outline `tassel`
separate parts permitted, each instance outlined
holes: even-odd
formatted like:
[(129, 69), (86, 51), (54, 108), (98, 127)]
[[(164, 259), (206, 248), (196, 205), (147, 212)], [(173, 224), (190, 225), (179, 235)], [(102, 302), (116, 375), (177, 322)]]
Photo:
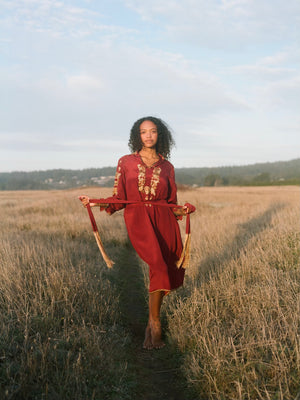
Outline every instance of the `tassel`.
[(190, 256), (190, 250), (191, 234), (189, 233), (190, 234), (186, 234), (183, 248), (180, 259), (176, 262), (177, 269), (181, 267), (185, 269), (189, 266)]
[(191, 240), (190, 223), (190, 214), (187, 214), (186, 219), (186, 234), (182, 252), (179, 260), (176, 262), (177, 268), (180, 268), (181, 267), (185, 269), (186, 268), (189, 266), (190, 256), (190, 244)]
[(104, 248), (103, 244), (98, 231), (94, 232), (96, 231), (93, 232), (98, 246), (104, 260), (105, 261), (108, 268), (112, 268), (112, 267), (114, 263), (109, 257), (106, 252)]
[(95, 219), (91, 209), (90, 204), (87, 204), (87, 209), (91, 222), (93, 230), (94, 236), (100, 251), (104, 260), (105, 261), (108, 268), (112, 268), (112, 267), (114, 263), (108, 256), (104, 248), (102, 241), (100, 237)]

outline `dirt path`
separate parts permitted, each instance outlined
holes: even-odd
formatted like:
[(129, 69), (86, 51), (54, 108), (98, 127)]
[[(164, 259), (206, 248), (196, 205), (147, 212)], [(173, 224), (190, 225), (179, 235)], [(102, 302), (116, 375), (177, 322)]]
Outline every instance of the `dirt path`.
[(129, 244), (122, 251), (118, 261), (114, 267), (115, 273), (115, 282), (118, 288), (120, 295), (120, 301), (123, 323), (126, 327), (131, 335), (130, 352), (130, 368), (134, 371), (137, 386), (136, 395), (133, 399), (148, 400), (166, 399), (167, 400), (186, 400), (191, 399), (187, 389), (185, 380), (180, 371), (180, 355), (169, 345), (160, 350), (144, 350), (142, 346), (148, 314), (147, 303), (147, 299), (145, 299), (145, 288), (142, 271), (135, 252)]

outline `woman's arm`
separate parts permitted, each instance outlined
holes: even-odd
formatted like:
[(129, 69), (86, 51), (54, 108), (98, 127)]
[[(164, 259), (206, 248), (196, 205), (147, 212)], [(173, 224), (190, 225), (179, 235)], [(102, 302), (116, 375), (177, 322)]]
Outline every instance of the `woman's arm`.
[[(126, 181), (124, 164), (126, 157), (125, 155), (124, 157), (123, 157), (119, 159), (115, 175), (113, 191), (113, 196), (106, 199), (106, 200), (111, 201), (116, 200), (125, 200), (127, 199), (126, 192), (126, 186), (125, 181)], [(113, 203), (109, 203), (105, 209), (108, 214), (110, 215), (117, 211), (122, 210), (125, 206), (125, 204), (121, 203), (115, 203), (111, 202)], [(100, 207), (100, 210), (102, 210), (102, 207)]]
[[(110, 215), (119, 210), (125, 207), (125, 204), (121, 203), (113, 203), (113, 199), (122, 200), (126, 200), (125, 178), (125, 174), (123, 166), (123, 157), (118, 162), (118, 164), (115, 176), (113, 192), (113, 196), (103, 199), (103, 203), (90, 203), (89, 201), (89, 197), (85, 195), (79, 196), (79, 198), (82, 202), (84, 207), (86, 207), (89, 202), (90, 206), (91, 207), (100, 206), (100, 211), (104, 210)], [(105, 204), (105, 200), (110, 202)]]
[[(175, 204), (177, 204), (177, 186), (175, 180), (175, 173), (174, 168), (172, 165), (171, 168), (169, 175), (169, 188), (168, 203)], [(174, 214), (178, 219), (182, 219), (182, 216), (186, 214), (184, 209), (182, 208), (172, 208), (172, 210)]]
[[(172, 167), (169, 176), (169, 195), (168, 202), (170, 203), (177, 204), (177, 186), (175, 180), (175, 173), (173, 165)], [(188, 203), (186, 203), (183, 207), (177, 208), (173, 208), (172, 210), (174, 214), (177, 218), (182, 219), (182, 216), (184, 216), (190, 213), (195, 211), (195, 207)]]
[(101, 204), (103, 203), (89, 203), (89, 197), (85, 195), (81, 195), (80, 197), (79, 195), (79, 199), (82, 203), (85, 208), (86, 208), (88, 203), (90, 204), (90, 207), (100, 206), (102, 208), (107, 208), (108, 206), (109, 205), (105, 203)]

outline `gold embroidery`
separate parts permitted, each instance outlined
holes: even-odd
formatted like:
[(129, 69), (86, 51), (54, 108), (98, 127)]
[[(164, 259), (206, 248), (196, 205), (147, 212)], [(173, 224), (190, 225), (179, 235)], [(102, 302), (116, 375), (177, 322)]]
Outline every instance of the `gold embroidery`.
[(115, 176), (114, 182), (113, 195), (117, 195), (118, 193), (118, 185), (121, 174), (121, 168), (122, 167), (118, 166)]
[(145, 179), (145, 166), (138, 164), (137, 166), (139, 170), (138, 179), (138, 189), (141, 193), (142, 192), (144, 191)]
[(145, 194), (145, 200), (151, 200), (156, 196), (157, 184), (158, 186), (161, 171), (161, 167), (156, 167), (153, 169), (152, 178), (151, 176), (150, 186), (145, 186), (146, 174), (146, 169), (144, 165), (138, 164), (138, 168), (139, 172), (138, 177), (138, 189), (140, 192)]
[(150, 190), (151, 195), (150, 196), (150, 200), (152, 200), (154, 196), (155, 198), (157, 186), (159, 182), (161, 169), (160, 167), (155, 167), (153, 170), (152, 179), (151, 177), (151, 182), (150, 187), (151, 185), (151, 192)]
[(149, 200), (150, 188), (149, 186), (145, 186), (144, 188), (144, 192), (146, 196), (145, 195), (145, 200)]

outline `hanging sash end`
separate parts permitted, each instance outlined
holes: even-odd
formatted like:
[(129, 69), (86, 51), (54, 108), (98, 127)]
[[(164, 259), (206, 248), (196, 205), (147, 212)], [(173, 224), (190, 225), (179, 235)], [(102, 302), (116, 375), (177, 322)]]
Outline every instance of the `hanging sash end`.
[(177, 269), (181, 267), (185, 269), (189, 266), (190, 256), (190, 249), (191, 235), (189, 232), (185, 237), (185, 241), (183, 247), (183, 248), (180, 259), (176, 262)]
[[(189, 266), (190, 256), (191, 233), (190, 226), (190, 214), (187, 214), (186, 219), (186, 234), (182, 252), (179, 260), (176, 262), (177, 268), (181, 267), (185, 269)], [(195, 209), (196, 208), (190, 205), (188, 205), (194, 209), (190, 212), (194, 212)]]
[(105, 250), (102, 242), (98, 231), (93, 231), (95, 238), (96, 241), (103, 258), (108, 268), (112, 268), (114, 262), (110, 259)]

